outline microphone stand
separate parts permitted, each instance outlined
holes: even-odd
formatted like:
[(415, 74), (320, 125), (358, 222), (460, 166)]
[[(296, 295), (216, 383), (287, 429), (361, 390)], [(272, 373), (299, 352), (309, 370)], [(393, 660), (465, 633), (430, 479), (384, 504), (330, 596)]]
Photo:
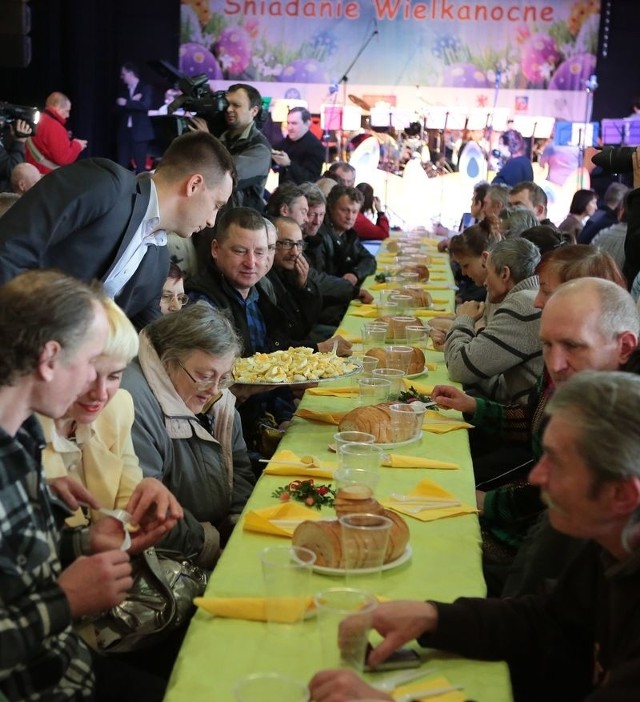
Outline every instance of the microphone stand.
[[(377, 24), (371, 33), (362, 45), (358, 51), (350, 65), (348, 66), (339, 82), (343, 84), (343, 108), (346, 104), (347, 96), (346, 90), (347, 90), (348, 75), (372, 40), (374, 36), (379, 35)], [(341, 160), (346, 161), (346, 156), (345, 149), (343, 145), (342, 122), (341, 118), (339, 134), (339, 144)]]
[(585, 82), (586, 99), (585, 104), (585, 117), (583, 130), (581, 130), (579, 142), (579, 189), (583, 188), (584, 166), (584, 161), (587, 144), (587, 126), (591, 121), (593, 105), (593, 94), (598, 87), (597, 78), (595, 74), (589, 77)]

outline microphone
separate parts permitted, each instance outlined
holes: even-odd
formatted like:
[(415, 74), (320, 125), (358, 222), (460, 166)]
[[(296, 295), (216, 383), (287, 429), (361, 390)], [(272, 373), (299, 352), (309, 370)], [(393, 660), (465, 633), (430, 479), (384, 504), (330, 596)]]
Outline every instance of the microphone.
[(585, 87), (587, 91), (591, 92), (595, 91), (598, 87), (597, 75), (593, 74), (589, 77), (589, 79), (585, 81)]
[(374, 17), (373, 23), (374, 21), (374, 29), (373, 36), (375, 36), (379, 34), (378, 26), (378, 22), (377, 18)]
[(329, 93), (330, 95), (334, 94), (339, 91), (339, 87), (338, 83), (337, 83), (333, 82), (335, 83), (330, 84), (329, 89)]

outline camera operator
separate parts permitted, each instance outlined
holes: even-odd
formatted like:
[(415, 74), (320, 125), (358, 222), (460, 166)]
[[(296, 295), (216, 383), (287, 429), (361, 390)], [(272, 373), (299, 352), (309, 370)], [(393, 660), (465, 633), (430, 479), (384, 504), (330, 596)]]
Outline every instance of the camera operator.
[[(261, 118), (262, 100), (260, 93), (252, 86), (240, 83), (229, 86), (225, 96), (227, 104), (224, 115), (227, 128), (220, 136), (220, 141), (226, 146), (232, 157), (238, 173), (238, 184), (228, 204), (234, 207), (240, 206), (253, 208), (262, 213), (265, 207), (264, 190), (271, 163), (271, 147), (265, 136), (261, 133), (256, 124)], [(190, 120), (190, 129), (208, 131), (209, 127), (206, 117), (195, 117)]]
[(20, 119), (15, 119), (3, 133), (0, 139), (0, 192), (11, 192), (10, 178), (12, 170), (16, 165), (25, 161), (25, 144), (26, 140), (33, 132), (33, 128), (26, 120)]

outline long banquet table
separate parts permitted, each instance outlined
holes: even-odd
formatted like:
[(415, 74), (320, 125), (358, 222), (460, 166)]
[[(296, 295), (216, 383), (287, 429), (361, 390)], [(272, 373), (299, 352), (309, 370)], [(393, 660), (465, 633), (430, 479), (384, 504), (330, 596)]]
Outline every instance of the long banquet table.
[[(193, 619), (173, 671), (165, 700), (169, 702), (220, 702), (234, 700), (233, 689), (238, 680), (252, 672), (284, 672), (305, 682), (322, 667), (319, 637), (313, 619), (304, 622), (295, 635), (269, 632), (266, 623), (216, 617), (199, 610)], [(485, 596), (485, 587), (481, 569), (480, 531), (476, 514), (469, 514), (430, 522), (405, 517), (410, 529), (411, 559), (403, 565), (383, 573), (378, 594), (391, 599), (428, 599), (451, 601), (460, 596)], [(463, 429), (441, 434), (424, 432), (421, 441), (396, 450), (401, 453), (445, 460), (459, 464), (459, 470), (381, 468), (381, 478), (377, 491), (377, 497), (387, 496), (392, 492), (408, 492), (419, 480), (428, 477), (454, 493), (462, 502), (474, 505), (475, 494), (467, 431)], [(264, 594), (259, 554), (263, 547), (288, 543), (285, 538), (244, 531), (241, 518), (211, 578), (206, 595), (211, 597), (260, 596)], [(512, 699), (506, 664), (471, 661), (435, 650), (429, 657), (429, 668), (435, 668), (453, 684), (464, 686), (464, 696), (469, 700), (506, 702)], [(295, 417), (279, 447), (289, 449), (300, 455), (311, 454), (322, 460), (335, 460), (327, 448), (337, 427)], [(446, 299), (448, 309), (453, 307), (452, 276), (445, 257), (437, 253), (431, 241), (424, 240), (433, 259), (431, 293), (437, 299)], [(245, 511), (277, 504), (271, 494), (276, 488), (291, 481), (293, 477), (263, 475), (258, 482)], [(300, 406), (320, 411), (346, 411), (355, 404), (354, 398), (312, 396), (306, 393)], [(442, 353), (427, 350), (427, 362), (437, 363), (437, 369), (415, 379), (429, 385), (448, 381)], [(359, 337), (362, 324), (367, 320), (352, 314), (360, 308), (353, 304), (340, 327), (348, 336)], [(313, 573), (313, 588), (319, 590), (342, 585), (342, 579)], [(388, 256), (382, 248), (379, 261)]]

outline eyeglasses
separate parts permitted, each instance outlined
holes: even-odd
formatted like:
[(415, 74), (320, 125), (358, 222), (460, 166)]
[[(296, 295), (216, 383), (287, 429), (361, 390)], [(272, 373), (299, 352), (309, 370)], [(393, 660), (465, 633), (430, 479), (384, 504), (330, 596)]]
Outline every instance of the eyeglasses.
[(174, 300), (177, 300), (180, 305), (184, 306), (189, 302), (189, 298), (185, 293), (179, 294), (167, 293), (163, 292), (161, 296), (162, 301), (166, 303), (170, 303)]
[(276, 246), (286, 251), (288, 251), (295, 247), (300, 251), (304, 251), (307, 246), (307, 242), (303, 240), (296, 241), (288, 239), (281, 239), (276, 242)]
[(235, 380), (232, 372), (226, 374), (218, 378), (205, 380), (197, 380), (178, 360), (178, 364), (191, 380), (198, 391), (206, 391), (216, 386), (220, 389), (225, 389), (234, 384)]

